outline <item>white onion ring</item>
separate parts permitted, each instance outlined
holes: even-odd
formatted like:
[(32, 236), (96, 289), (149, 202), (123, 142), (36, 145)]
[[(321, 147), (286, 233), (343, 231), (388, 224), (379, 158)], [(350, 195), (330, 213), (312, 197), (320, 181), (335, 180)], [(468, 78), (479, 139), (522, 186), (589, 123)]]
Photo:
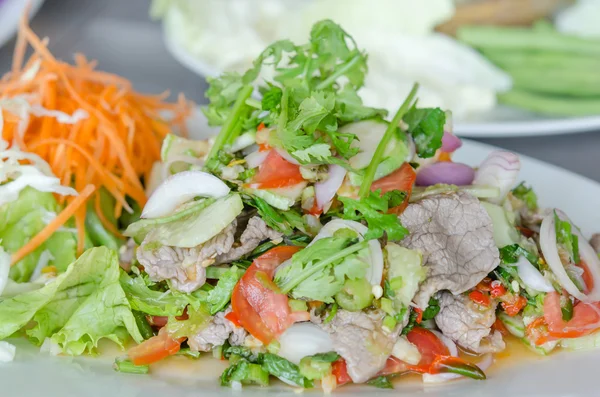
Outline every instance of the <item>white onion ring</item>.
[[(373, 285), (380, 286), (383, 274), (383, 254), (379, 240), (371, 240), (368, 242), (370, 255), (370, 265), (366, 275), (367, 280)], [(334, 232), (343, 228), (349, 228), (359, 233), (360, 240), (362, 240), (364, 235), (368, 232), (368, 228), (360, 223), (353, 221), (337, 219), (333, 219), (325, 225), (309, 245), (322, 238), (333, 236)]]
[(337, 164), (329, 165), (328, 176), (327, 180), (315, 184), (315, 196), (317, 205), (319, 209), (323, 209), (326, 204), (333, 199), (336, 193), (342, 184), (347, 172), (344, 168)]
[(515, 264), (517, 268), (518, 274), (521, 279), (526, 286), (536, 291), (541, 292), (551, 292), (555, 291), (555, 290), (549, 280), (546, 279), (524, 256), (520, 256), (518, 260)]
[(578, 229), (562, 211), (556, 209), (556, 213), (561, 220), (569, 222), (572, 227), (572, 231), (579, 239), (579, 251), (581, 259), (585, 262), (590, 272), (594, 282), (593, 289), (587, 294), (582, 293), (569, 277), (559, 256), (556, 235), (554, 213), (551, 212), (543, 219), (540, 231), (540, 247), (546, 261), (562, 287), (571, 295), (581, 301), (587, 303), (600, 301), (600, 260), (591, 246)]
[(245, 160), (247, 165), (250, 170), (259, 166), (263, 163), (270, 152), (271, 151), (256, 151), (252, 153), (251, 153), (245, 157)]
[(451, 340), (451, 339), (444, 335), (440, 332), (436, 330), (429, 330), (434, 334), (445, 344), (449, 351), (451, 356), (456, 357), (458, 357), (458, 349), (454, 341)]
[(141, 218), (157, 218), (171, 214), (181, 205), (197, 197), (205, 197), (218, 198), (226, 196), (230, 190), (228, 186), (218, 178), (210, 174), (199, 171), (185, 171), (171, 176), (158, 186), (148, 200), (142, 212)]
[(275, 149), (278, 154), (287, 161), (291, 163), (296, 165), (300, 165), (300, 163), (290, 154), (285, 150), (283, 149), (277, 148)]
[(329, 333), (313, 323), (306, 322), (296, 323), (289, 327), (278, 339), (280, 346), (278, 355), (298, 365), (302, 358), (319, 353), (324, 353), (333, 351), (333, 343)]

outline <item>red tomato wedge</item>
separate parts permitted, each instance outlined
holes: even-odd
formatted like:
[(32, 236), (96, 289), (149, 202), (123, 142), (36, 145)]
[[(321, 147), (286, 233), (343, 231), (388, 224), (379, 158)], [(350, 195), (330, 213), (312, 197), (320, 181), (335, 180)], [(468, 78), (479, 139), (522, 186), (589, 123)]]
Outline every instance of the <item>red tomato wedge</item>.
[(180, 346), (184, 339), (176, 340), (170, 337), (163, 327), (158, 335), (154, 336), (140, 344), (128, 350), (127, 354), (131, 360), (136, 365), (148, 365), (159, 361), (171, 355), (175, 354), (180, 350)]
[(556, 338), (575, 338), (589, 334), (600, 328), (600, 302), (590, 303), (579, 302), (574, 305), (572, 319), (568, 321), (563, 321), (560, 300), (560, 295), (556, 292), (551, 292), (546, 295), (544, 302), (544, 318), (548, 327), (549, 335)]
[(332, 364), (332, 373), (336, 378), (336, 382), (337, 386), (338, 386), (353, 382), (349, 375), (347, 371), (347, 367), (346, 363), (344, 359), (339, 359)]
[(393, 213), (399, 215), (405, 210), (409, 203), (409, 200), (416, 177), (416, 173), (410, 164), (404, 163), (399, 169), (388, 175), (373, 182), (371, 186), (371, 191), (375, 191), (381, 189), (381, 193), (383, 194), (389, 191), (398, 190), (406, 192), (407, 196), (401, 205), (389, 209), (387, 213)]
[(232, 296), (232, 309), (240, 325), (256, 338), (267, 344), (282, 333), (293, 323), (299, 321), (306, 321), (310, 318), (308, 312), (291, 312), (288, 302), (287, 295), (278, 292), (278, 288), (272, 280), (276, 268), (294, 254), (299, 251), (301, 247), (291, 246), (280, 246), (272, 249), (255, 260), (234, 288)]
[(410, 164), (404, 163), (399, 169), (388, 175), (373, 182), (371, 186), (371, 191), (375, 191), (381, 189), (382, 193), (385, 193), (389, 191), (396, 190), (405, 191), (410, 196), (416, 177), (416, 173)]
[(409, 369), (418, 372), (429, 372), (432, 365), (438, 356), (449, 356), (450, 353), (446, 345), (433, 333), (425, 328), (415, 327), (407, 334), (408, 341), (415, 345), (421, 354), (421, 359), (418, 365), (414, 366), (408, 366)]
[(262, 189), (287, 187), (298, 184), (304, 180), (300, 172), (300, 167), (287, 161), (274, 150), (271, 150), (264, 161), (259, 167), (257, 173), (252, 180), (251, 185), (256, 188)]
[(577, 266), (583, 269), (583, 273), (582, 278), (585, 284), (585, 293), (589, 293), (594, 287), (594, 280), (592, 275), (587, 265), (584, 261), (580, 261), (580, 262)]

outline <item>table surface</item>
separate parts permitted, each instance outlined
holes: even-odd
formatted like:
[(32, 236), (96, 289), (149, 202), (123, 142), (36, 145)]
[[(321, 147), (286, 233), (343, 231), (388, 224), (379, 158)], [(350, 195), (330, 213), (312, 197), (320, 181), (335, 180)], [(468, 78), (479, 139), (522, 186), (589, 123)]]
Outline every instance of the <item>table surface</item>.
[[(75, 52), (83, 52), (90, 58), (97, 59), (101, 69), (121, 75), (132, 81), (135, 87), (142, 92), (157, 93), (168, 90), (175, 94), (181, 92), (198, 103), (205, 103), (204, 92), (206, 85), (204, 80), (186, 69), (171, 57), (163, 44), (160, 24), (150, 21), (148, 17), (149, 0), (47, 0), (31, 24), (38, 35), (50, 37), (50, 50), (59, 58), (71, 60)], [(600, 131), (572, 135), (528, 138), (482, 139), (478, 140), (555, 164), (600, 182)], [(0, 72), (8, 71), (10, 65), (14, 40), (0, 50)]]

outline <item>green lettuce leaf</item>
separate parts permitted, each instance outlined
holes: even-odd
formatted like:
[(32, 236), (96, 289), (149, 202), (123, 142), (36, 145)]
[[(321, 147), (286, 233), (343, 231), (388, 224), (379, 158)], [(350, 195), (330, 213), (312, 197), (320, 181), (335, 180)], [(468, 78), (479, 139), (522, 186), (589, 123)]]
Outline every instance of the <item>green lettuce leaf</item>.
[[(49, 220), (58, 213), (61, 209), (52, 193), (42, 192), (27, 186), (20, 194), (18, 199), (0, 206), (0, 243), (8, 253), (14, 253), (44, 228)], [(55, 233), (43, 244), (12, 267), (10, 273), (11, 279), (18, 282), (28, 282), (33, 274), (43, 252), (48, 251), (51, 256), (47, 265), (54, 265), (59, 272), (65, 271), (68, 265), (75, 260), (77, 240), (73, 232), (60, 230)]]
[(119, 265), (117, 253), (105, 247), (91, 248), (68, 267), (67, 271), (41, 289), (21, 294), (0, 302), (0, 339), (7, 338), (31, 322), (35, 324), (25, 331), (33, 343), (40, 344), (49, 337), (60, 346), (65, 354), (78, 355), (84, 352), (94, 352), (100, 339), (107, 338), (122, 346), (129, 334), (137, 342), (141, 342), (143, 338), (138, 329), (128, 301), (119, 283)]
[(208, 294), (208, 300), (209, 310), (211, 315), (214, 315), (218, 312), (224, 309), (229, 302), (234, 288), (240, 278), (243, 274), (243, 271), (234, 266), (222, 274), (216, 286)]
[(124, 272), (121, 272), (120, 279), (120, 283), (132, 309), (154, 316), (180, 316), (190, 301), (196, 298), (189, 294), (175, 294), (170, 291), (166, 292), (154, 290), (149, 288), (142, 277), (131, 277)]

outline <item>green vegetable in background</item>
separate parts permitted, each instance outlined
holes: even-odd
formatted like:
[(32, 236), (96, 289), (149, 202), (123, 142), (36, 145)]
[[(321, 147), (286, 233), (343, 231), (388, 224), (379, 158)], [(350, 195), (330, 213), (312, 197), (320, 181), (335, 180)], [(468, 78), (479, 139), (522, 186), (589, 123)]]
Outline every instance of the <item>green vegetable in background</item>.
[(229, 367), (224, 371), (220, 378), (222, 386), (231, 386), (231, 382), (240, 382), (243, 384), (254, 384), (262, 386), (269, 386), (269, 372), (265, 370), (258, 364), (251, 363), (244, 359), (243, 359)]
[(104, 247), (97, 247), (87, 251), (53, 282), (40, 289), (18, 295), (0, 302), (0, 339), (7, 338), (32, 321), (36, 324), (25, 331), (27, 335), (35, 344), (40, 344), (48, 337), (60, 346), (63, 352), (70, 355), (79, 355), (85, 352), (94, 352), (100, 339), (107, 338), (122, 346), (129, 335), (138, 343), (143, 340), (124, 292), (119, 283), (119, 266), (117, 253)]
[(499, 94), (499, 101), (505, 104), (541, 113), (578, 116), (596, 114), (600, 113), (600, 77), (597, 72), (600, 67), (600, 40), (589, 38), (583, 38), (558, 32), (551, 27), (536, 24), (533, 28), (469, 26), (458, 29), (458, 38), (468, 44), (480, 50), (484, 56), (504, 70), (512, 77), (513, 87), (511, 91)]
[[(14, 253), (42, 230), (46, 225), (61, 209), (52, 193), (42, 192), (28, 186), (21, 191), (18, 199), (0, 206), (0, 244), (8, 253)], [(65, 271), (68, 265), (75, 260), (77, 242), (74, 232), (66, 230), (59, 230), (51, 235), (41, 246), (11, 267), (10, 274), (11, 279), (18, 282), (28, 282), (35, 271), (43, 251), (48, 251), (50, 258), (48, 265), (54, 265), (60, 273)]]
[(374, 386), (378, 388), (387, 389), (392, 389), (394, 388), (388, 377), (384, 376), (380, 376), (367, 381), (368, 386), (369, 385)]
[(271, 353), (263, 353), (261, 357), (262, 368), (272, 375), (280, 379), (283, 379), (288, 382), (291, 382), (303, 388), (309, 388), (313, 387), (312, 381), (308, 379), (301, 374), (300, 369), (297, 365), (283, 358)]

